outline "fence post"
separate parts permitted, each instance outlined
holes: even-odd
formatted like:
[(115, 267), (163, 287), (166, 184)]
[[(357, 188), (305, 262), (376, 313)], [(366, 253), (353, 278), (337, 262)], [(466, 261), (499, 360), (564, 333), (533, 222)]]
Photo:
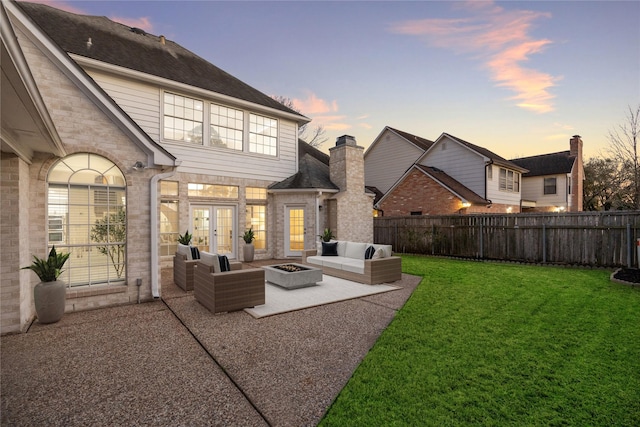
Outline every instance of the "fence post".
[(546, 226), (543, 222), (542, 227), (542, 260), (543, 264), (546, 264), (546, 238)]
[(628, 245), (627, 243), (628, 248), (627, 253), (627, 264), (628, 268), (632, 268), (632, 247), (631, 228), (631, 224), (627, 223), (626, 227), (627, 233), (627, 239)]
[(479, 258), (482, 259), (483, 259), (483, 223), (481, 220), (479, 228), (480, 229), (479, 234), (480, 232), (479, 241)]

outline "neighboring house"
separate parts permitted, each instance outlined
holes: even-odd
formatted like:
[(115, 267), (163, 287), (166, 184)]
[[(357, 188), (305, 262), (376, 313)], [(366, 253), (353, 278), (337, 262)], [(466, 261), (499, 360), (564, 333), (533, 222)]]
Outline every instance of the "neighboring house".
[(387, 126), (379, 134), (366, 151), (364, 155), (365, 163), (365, 184), (384, 195), (396, 182), (400, 176), (404, 174), (428, 148), (432, 146), (433, 142), (425, 139)]
[(583, 143), (579, 135), (574, 135), (570, 140), (570, 150), (561, 152), (521, 158), (510, 160), (514, 163), (530, 171), (523, 174), (522, 189), (522, 207), (524, 212), (539, 211), (552, 211), (559, 212), (563, 211), (576, 212), (583, 210), (583, 184), (584, 176), (582, 152)]
[(2, 45), (2, 106), (1, 167), (2, 238), (13, 250), (2, 250), (1, 333), (22, 332), (34, 317), (32, 290), (38, 279), (30, 271), (19, 269), (31, 263), (32, 255), (45, 256), (51, 245), (71, 254), (62, 278), (69, 285), (66, 311), (82, 310), (160, 297), (160, 268), (170, 265), (178, 235), (190, 230), (198, 248), (240, 260), (243, 231), (254, 228), (257, 260), (300, 255), (302, 250), (315, 247), (318, 233), (330, 224), (344, 240), (372, 241), (371, 213), (373, 195), (364, 191), (363, 149), (350, 136), (339, 139), (328, 159), (298, 140), (298, 127), (310, 120), (211, 64), (172, 41), (100, 17), (76, 15), (39, 4), (3, 1), (0, 6)]
[[(520, 212), (520, 188), (521, 174), (528, 171), (488, 150), (446, 133), (444, 133), (415, 159), (414, 163), (403, 173), (374, 206), (386, 216), (463, 213), (500, 212)], [(373, 155), (367, 152), (364, 163)], [(372, 149), (383, 151), (380, 144)], [(372, 185), (367, 180), (366, 185)]]
[(570, 151), (510, 160), (504, 158), (486, 149), (446, 133), (442, 134), (435, 142), (386, 126), (365, 153), (365, 183), (368, 188), (377, 192), (374, 207), (376, 215), (392, 216), (464, 213), (508, 213), (542, 211), (582, 211), (582, 188), (584, 176), (582, 161), (582, 140), (576, 135), (570, 141)]

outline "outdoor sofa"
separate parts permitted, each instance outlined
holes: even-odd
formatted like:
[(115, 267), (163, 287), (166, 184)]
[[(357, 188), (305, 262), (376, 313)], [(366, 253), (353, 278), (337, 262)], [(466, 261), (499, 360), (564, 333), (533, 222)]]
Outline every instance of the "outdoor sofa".
[(393, 255), (391, 245), (384, 245), (344, 241), (333, 241), (329, 242), (322, 242), (322, 250), (305, 250), (302, 254), (302, 263), (321, 268), (324, 274), (366, 284), (375, 284), (388, 283), (400, 280), (402, 271), (401, 258)]
[(238, 262), (230, 263), (230, 271), (221, 271), (219, 259), (217, 255), (202, 251), (194, 275), (194, 296), (196, 300), (210, 311), (216, 313), (234, 311), (265, 304), (265, 271), (260, 268), (242, 269), (242, 263)]

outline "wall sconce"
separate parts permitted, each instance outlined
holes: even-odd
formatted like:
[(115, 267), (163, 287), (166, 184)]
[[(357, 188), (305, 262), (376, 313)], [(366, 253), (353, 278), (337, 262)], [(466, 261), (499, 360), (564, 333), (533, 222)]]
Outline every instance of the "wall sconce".
[(507, 213), (511, 213), (512, 211), (512, 207), (507, 207), (506, 211)]
[(323, 207), (322, 205), (319, 205), (318, 208), (320, 211), (324, 208)]
[(134, 165), (133, 164), (132, 169), (136, 171), (140, 171), (146, 168), (146, 166), (140, 161), (136, 161)]
[(462, 208), (467, 208), (471, 206), (471, 203), (467, 202), (462, 203)]

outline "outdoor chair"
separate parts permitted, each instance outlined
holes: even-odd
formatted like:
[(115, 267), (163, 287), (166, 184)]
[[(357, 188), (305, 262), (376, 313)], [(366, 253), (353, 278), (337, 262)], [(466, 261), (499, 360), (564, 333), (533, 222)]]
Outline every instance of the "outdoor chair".
[(182, 244), (178, 244), (177, 250), (174, 256), (173, 263), (173, 267), (174, 283), (184, 290), (187, 291), (193, 290), (194, 286), (194, 272), (198, 259), (192, 259), (192, 252), (190, 247)]
[(234, 311), (265, 304), (265, 271), (260, 268), (242, 269), (242, 264), (238, 262), (230, 263), (230, 271), (220, 271), (220, 263), (217, 255), (201, 251), (201, 257), (195, 270), (194, 283), (194, 295), (196, 300), (210, 311), (216, 313)]

